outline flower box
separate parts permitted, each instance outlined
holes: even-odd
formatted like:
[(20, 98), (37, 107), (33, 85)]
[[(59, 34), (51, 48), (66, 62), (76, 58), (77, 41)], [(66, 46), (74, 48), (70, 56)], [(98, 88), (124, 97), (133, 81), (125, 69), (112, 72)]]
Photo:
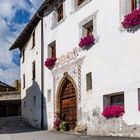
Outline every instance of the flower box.
[(45, 62), (45, 66), (49, 69), (52, 69), (56, 62), (57, 58), (53, 57), (51, 58), (47, 58)]
[(135, 27), (140, 24), (140, 9), (135, 9), (137, 10), (132, 11), (130, 14), (126, 15), (123, 22), (122, 21), (122, 26), (126, 29), (128, 30), (133, 28), (134, 27)]
[(114, 105), (110, 106), (106, 106), (102, 113), (102, 115), (106, 118), (117, 118), (121, 116), (123, 116), (124, 112), (124, 107), (122, 106), (117, 105)]
[(81, 38), (79, 45), (80, 48), (87, 49), (92, 45), (95, 43), (95, 39), (93, 35), (89, 35), (91, 36), (88, 36)]

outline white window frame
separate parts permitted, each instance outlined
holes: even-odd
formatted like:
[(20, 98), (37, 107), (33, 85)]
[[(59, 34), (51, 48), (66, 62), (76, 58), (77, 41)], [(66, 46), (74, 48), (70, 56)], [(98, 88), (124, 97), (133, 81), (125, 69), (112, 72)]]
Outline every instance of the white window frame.
[[(65, 2), (62, 3), (63, 7), (63, 19), (62, 19), (59, 21), (57, 21), (57, 17), (58, 19), (57, 14), (57, 7), (52, 13), (52, 25), (51, 29), (53, 30), (54, 29), (58, 26), (63, 22), (65, 21), (66, 17), (65, 4)], [(58, 5), (58, 7), (59, 7), (59, 6)]]
[(83, 36), (84, 38), (84, 33), (85, 35), (84, 30), (83, 26), (88, 23), (88, 22), (93, 21), (93, 33), (92, 33), (95, 39), (95, 43), (98, 42), (99, 37), (97, 35), (97, 15), (98, 11), (95, 12), (95, 13), (89, 16), (79, 23), (79, 30), (80, 32), (79, 37), (79, 41)]
[(110, 106), (111, 104), (111, 97), (119, 95), (123, 95), (124, 96), (124, 100), (123, 103), (125, 107), (125, 95), (123, 91), (122, 92), (118, 92), (110, 94), (103, 95), (103, 108), (107, 107), (105, 106)]
[(119, 26), (120, 31), (125, 31), (125, 30), (122, 26), (122, 22), (124, 19), (124, 17), (130, 13), (131, 13), (131, 0), (119, 0), (119, 7), (120, 11), (119, 9), (120, 21), (120, 28)]
[(85, 0), (82, 4), (78, 6), (78, 0), (72, 0), (71, 3), (72, 3), (71, 6), (72, 4), (71, 10), (72, 8), (71, 14), (73, 14), (79, 10), (87, 4), (93, 0)]

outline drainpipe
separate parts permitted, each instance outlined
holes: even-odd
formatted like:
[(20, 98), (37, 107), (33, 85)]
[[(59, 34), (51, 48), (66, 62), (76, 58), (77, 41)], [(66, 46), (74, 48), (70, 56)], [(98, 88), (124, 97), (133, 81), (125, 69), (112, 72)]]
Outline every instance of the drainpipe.
[(38, 12), (37, 15), (37, 17), (39, 17), (41, 21), (41, 128), (43, 131), (44, 127), (44, 52), (43, 54), (44, 50), (43, 52), (44, 48), (44, 37), (43, 22), (43, 17), (39, 16)]

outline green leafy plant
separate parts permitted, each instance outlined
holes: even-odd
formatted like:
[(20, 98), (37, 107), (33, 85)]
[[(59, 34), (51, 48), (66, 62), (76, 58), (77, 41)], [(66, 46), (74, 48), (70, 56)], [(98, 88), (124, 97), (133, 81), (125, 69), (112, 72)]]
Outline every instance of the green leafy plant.
[(69, 131), (70, 128), (68, 122), (64, 121), (63, 121), (60, 123), (60, 127), (59, 125), (60, 132)]

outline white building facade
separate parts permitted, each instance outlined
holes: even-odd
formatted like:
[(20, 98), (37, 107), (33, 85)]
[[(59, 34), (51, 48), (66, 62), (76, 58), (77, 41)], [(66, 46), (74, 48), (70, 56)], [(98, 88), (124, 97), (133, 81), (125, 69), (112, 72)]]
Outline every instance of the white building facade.
[[(73, 128), (80, 123), (85, 123), (88, 118), (88, 115), (91, 114), (94, 108), (99, 107), (102, 112), (105, 106), (116, 105), (120, 105), (124, 106), (125, 112), (122, 118), (129, 124), (140, 124), (140, 112), (139, 108), (140, 100), (140, 94), (139, 90), (140, 86), (140, 64), (139, 60), (140, 56), (139, 39), (140, 30), (133, 32), (129, 32), (123, 28), (121, 23), (126, 15), (135, 9), (139, 8), (140, 2), (139, 0), (110, 0), (106, 3), (103, 3), (103, 0), (66, 0), (62, 2), (58, 2), (52, 6), (54, 8), (48, 11), (43, 10), (45, 16), (39, 21), (30, 35), (30, 38), (26, 44), (27, 45), (21, 46), (22, 55), (21, 60), (21, 79), (23, 87), (22, 92), (22, 115), (34, 126), (41, 127), (41, 119), (45, 127), (52, 128), (56, 113), (64, 114), (71, 127)], [(79, 47), (80, 38), (93, 35), (95, 40), (93, 44), (87, 49), (83, 49)], [(53, 68), (48, 68), (44, 65), (47, 58), (51, 58), (56, 56), (57, 60)], [(41, 18), (37, 13), (35, 17)], [(40, 52), (43, 46), (43, 54)], [(41, 108), (44, 107), (42, 114), (41, 112)], [(41, 36), (42, 32), (41, 27), (43, 30), (43, 36)], [(23, 64), (23, 54), (25, 59)], [(43, 96), (43, 106), (41, 104)], [(43, 66), (41, 60), (43, 59)], [(41, 24), (43, 21), (43, 27)], [(43, 119), (41, 116), (43, 113)]]

